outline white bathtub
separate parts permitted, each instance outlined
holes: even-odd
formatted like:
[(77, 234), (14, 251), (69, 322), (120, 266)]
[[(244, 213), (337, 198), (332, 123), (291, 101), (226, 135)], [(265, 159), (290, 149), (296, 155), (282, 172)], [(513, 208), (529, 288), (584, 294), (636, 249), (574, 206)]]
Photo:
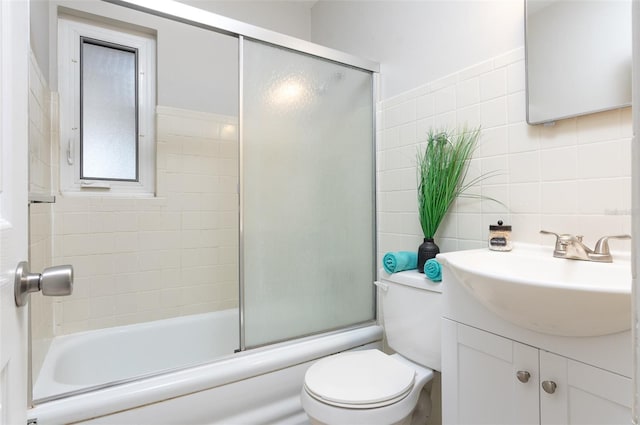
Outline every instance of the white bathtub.
[[(37, 418), (39, 425), (75, 423), (139, 425), (152, 424), (291, 424), (304, 423), (306, 419), (298, 398), (306, 369), (318, 358), (341, 351), (363, 347), (379, 347), (383, 329), (374, 325), (312, 337), (232, 354), (238, 343), (237, 310), (219, 312), (75, 334), (54, 339), (47, 354), (34, 388), (34, 400), (45, 399), (51, 395), (93, 388), (97, 389), (38, 404), (27, 413), (29, 418)], [(158, 370), (183, 369), (149, 377)], [(117, 385), (103, 385), (115, 381), (125, 381)], [(222, 355), (219, 361), (202, 364)], [(140, 374), (148, 377), (132, 379)]]
[(222, 311), (155, 321), (134, 325), (115, 327), (57, 337), (52, 341), (33, 389), (33, 397), (36, 401), (60, 394), (71, 392), (168, 370), (205, 363), (217, 358), (233, 354), (239, 343), (238, 314), (237, 308)]

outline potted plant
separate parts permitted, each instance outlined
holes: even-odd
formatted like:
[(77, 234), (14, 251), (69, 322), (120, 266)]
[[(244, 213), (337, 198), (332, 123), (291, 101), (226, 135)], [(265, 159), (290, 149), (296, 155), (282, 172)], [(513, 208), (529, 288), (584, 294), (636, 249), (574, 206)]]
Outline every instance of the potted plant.
[[(419, 219), (425, 240), (418, 250), (418, 270), (422, 273), (426, 261), (430, 258), (434, 258), (439, 251), (439, 247), (434, 243), (434, 236), (437, 230), (453, 201), (470, 187), (495, 173), (487, 173), (474, 178), (469, 181), (465, 181), (470, 161), (476, 148), (480, 133), (480, 127), (469, 129), (465, 127), (458, 131), (448, 130), (438, 131), (430, 130), (428, 134), (426, 148), (417, 154), (418, 186), (417, 190)], [(480, 195), (468, 194), (464, 196), (481, 198)]]

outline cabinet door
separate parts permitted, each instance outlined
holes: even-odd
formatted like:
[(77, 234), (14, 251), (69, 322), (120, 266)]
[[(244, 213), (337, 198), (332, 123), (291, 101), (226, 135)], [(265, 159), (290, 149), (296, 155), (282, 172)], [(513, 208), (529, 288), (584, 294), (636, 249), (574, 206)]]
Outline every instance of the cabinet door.
[[(538, 373), (538, 350), (502, 337), (454, 322), (443, 318), (442, 356), (443, 424), (539, 424)], [(521, 373), (521, 378), (524, 382), (518, 379), (518, 371), (529, 373), (528, 379)]]
[[(611, 425), (631, 423), (631, 406), (632, 386), (631, 379), (623, 376), (575, 361), (548, 352), (540, 351), (540, 384), (541, 424), (545, 425), (558, 424), (574, 424), (578, 425), (593, 424)], [(542, 385), (545, 381), (556, 383), (555, 388), (550, 384)]]

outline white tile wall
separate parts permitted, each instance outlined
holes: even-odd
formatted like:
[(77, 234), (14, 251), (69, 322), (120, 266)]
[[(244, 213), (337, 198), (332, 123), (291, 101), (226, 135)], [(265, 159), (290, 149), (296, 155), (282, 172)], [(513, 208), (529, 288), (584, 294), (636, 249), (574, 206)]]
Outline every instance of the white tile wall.
[(29, 81), (29, 153), (30, 163), (29, 189), (31, 193), (50, 194), (52, 189), (51, 172), (51, 139), (52, 125), (51, 114), (55, 107), (50, 104), (56, 100), (51, 94), (47, 83), (32, 52), (30, 56)]
[[(416, 183), (415, 164), (417, 151), (425, 141), (428, 128), (482, 125), (480, 144), (471, 165), (470, 175), (496, 170), (502, 174), (484, 181), (474, 191), (500, 200), (506, 207), (487, 201), (458, 199), (435, 236), (442, 251), (486, 247), (488, 226), (500, 219), (513, 226), (513, 239), (517, 241), (552, 245), (552, 238), (538, 234), (540, 229), (585, 235), (586, 244), (593, 245), (598, 237), (607, 234), (630, 233), (631, 186), (630, 181), (630, 146), (632, 123), (630, 108), (621, 109), (559, 121), (553, 126), (529, 126), (526, 122), (524, 49), (520, 48), (384, 101), (378, 105), (380, 127), (378, 134), (378, 257), (388, 251), (415, 250), (423, 240), (416, 212)], [(630, 246), (626, 241), (615, 241), (614, 250), (628, 250)]]
[(238, 303), (237, 124), (237, 118), (166, 107), (157, 107), (157, 196), (153, 198), (125, 198), (90, 196), (59, 196), (54, 208), (54, 263), (73, 264), (75, 271), (74, 295), (54, 300), (55, 335), (236, 307)]

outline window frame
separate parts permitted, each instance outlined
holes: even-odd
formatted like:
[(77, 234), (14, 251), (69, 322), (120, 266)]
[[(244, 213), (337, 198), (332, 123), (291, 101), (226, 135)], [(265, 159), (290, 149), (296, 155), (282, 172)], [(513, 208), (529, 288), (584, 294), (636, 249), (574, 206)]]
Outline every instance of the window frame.
[[(99, 22), (92, 22), (74, 17), (58, 16), (58, 72), (60, 111), (60, 189), (63, 194), (81, 194), (148, 196), (155, 196), (156, 162), (155, 119), (156, 95), (156, 40), (151, 35), (106, 25)], [(138, 181), (103, 179), (81, 179), (80, 169), (81, 135), (81, 59), (82, 38), (96, 40), (105, 44), (117, 45), (137, 50), (138, 120), (137, 142), (138, 158)]]

